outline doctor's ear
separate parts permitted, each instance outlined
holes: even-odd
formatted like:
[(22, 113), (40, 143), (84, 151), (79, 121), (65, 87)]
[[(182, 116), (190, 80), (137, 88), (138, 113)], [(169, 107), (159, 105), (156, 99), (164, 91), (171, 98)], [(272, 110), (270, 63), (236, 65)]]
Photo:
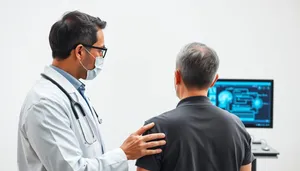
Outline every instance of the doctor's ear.
[(84, 49), (83, 45), (80, 44), (76, 46), (74, 50), (75, 56), (80, 59), (82, 58), (82, 56), (83, 52), (82, 52)]

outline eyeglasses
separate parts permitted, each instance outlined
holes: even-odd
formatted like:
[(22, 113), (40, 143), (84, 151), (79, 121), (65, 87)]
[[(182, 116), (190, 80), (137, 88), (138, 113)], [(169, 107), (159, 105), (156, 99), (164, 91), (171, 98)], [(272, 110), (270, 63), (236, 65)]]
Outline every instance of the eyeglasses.
[[(104, 58), (107, 52), (107, 48), (105, 46), (101, 47), (91, 46), (93, 45), (82, 44), (81, 42), (82, 45), (89, 48), (93, 48), (97, 49), (101, 51), (100, 53), (102, 53), (102, 57)], [(74, 45), (73, 49), (77, 47), (79, 44), (75, 44), (77, 45)]]
[(107, 52), (107, 48), (105, 46), (101, 47), (97, 47), (92, 45), (82, 44), (82, 45), (86, 47), (93, 48), (100, 50), (101, 50), (101, 52), (103, 56), (102, 57), (104, 58)]

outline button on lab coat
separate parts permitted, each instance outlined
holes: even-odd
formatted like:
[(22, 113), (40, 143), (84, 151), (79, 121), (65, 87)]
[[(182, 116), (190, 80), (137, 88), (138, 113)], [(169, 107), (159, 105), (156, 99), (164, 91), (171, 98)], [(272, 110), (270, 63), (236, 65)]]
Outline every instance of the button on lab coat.
[[(92, 142), (92, 144), (87, 144), (84, 138), (78, 121), (73, 114), (69, 100), (65, 94), (55, 85), (46, 79), (42, 78), (37, 82), (29, 92), (22, 107), (19, 120), (18, 139), (18, 163), (19, 171), (128, 171), (128, 163), (125, 153), (119, 148), (108, 152), (102, 153), (102, 148), (104, 148), (103, 140), (101, 139), (100, 126), (94, 113), (92, 112), (84, 99), (70, 82), (64, 77), (52, 68), (47, 66), (45, 69), (44, 74), (52, 78), (65, 89), (74, 100), (81, 104), (86, 114), (86, 120), (78, 109), (77, 111), (85, 135), (88, 142)], [(93, 142), (93, 135), (95, 136), (96, 141)], [(88, 124), (90, 124), (91, 130)]]

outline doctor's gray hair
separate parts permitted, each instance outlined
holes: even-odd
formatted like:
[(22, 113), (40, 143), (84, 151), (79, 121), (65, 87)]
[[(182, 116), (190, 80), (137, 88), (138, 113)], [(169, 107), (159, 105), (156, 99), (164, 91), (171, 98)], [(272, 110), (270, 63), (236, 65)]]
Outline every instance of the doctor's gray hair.
[(60, 21), (55, 22), (51, 28), (49, 36), (49, 41), (52, 52), (53, 58), (65, 59), (69, 56), (71, 51), (75, 48), (75, 46), (79, 44), (83, 44), (92, 45), (97, 42), (97, 33), (98, 29), (104, 29), (106, 26), (106, 22), (97, 17), (94, 17), (90, 15), (77, 11), (67, 12)]
[(177, 57), (176, 67), (180, 72), (182, 79), (187, 88), (195, 88), (204, 89), (209, 87), (214, 80), (216, 74), (219, 67), (219, 59), (216, 52), (211, 48), (201, 43), (197, 42), (193, 42), (186, 45), (182, 48)]

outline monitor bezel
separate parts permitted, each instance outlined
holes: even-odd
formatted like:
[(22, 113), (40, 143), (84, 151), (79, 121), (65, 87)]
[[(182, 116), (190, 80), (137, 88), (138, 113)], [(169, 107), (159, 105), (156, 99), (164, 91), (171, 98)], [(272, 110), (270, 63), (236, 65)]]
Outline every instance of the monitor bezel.
[(270, 108), (270, 125), (268, 126), (259, 126), (252, 124), (245, 124), (243, 121), (244, 126), (247, 128), (268, 128), (272, 129), (274, 124), (273, 114), (274, 96), (274, 79), (246, 79), (228, 78), (219, 78), (216, 82), (216, 83), (220, 81), (234, 82), (270, 82), (271, 84), (270, 88), (271, 87)]

